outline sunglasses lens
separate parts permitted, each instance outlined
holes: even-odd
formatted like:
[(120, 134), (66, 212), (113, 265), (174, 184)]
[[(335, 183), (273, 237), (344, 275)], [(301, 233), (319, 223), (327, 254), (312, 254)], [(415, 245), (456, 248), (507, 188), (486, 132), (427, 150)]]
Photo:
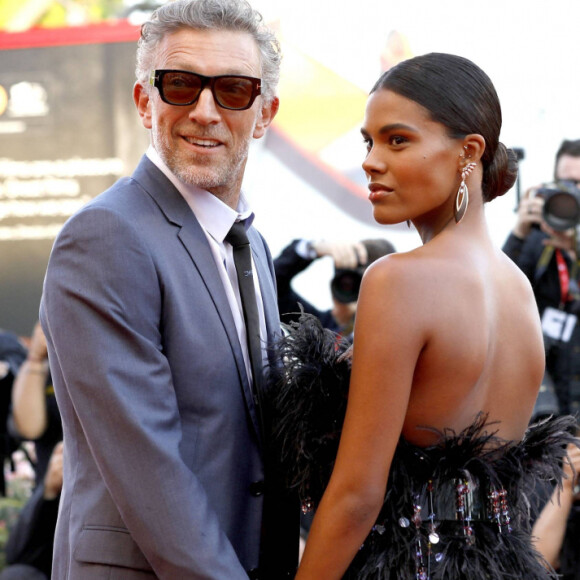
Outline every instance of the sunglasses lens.
[(247, 107), (252, 100), (254, 89), (254, 85), (251, 79), (225, 76), (216, 79), (214, 89), (214, 95), (219, 104), (223, 107), (231, 109), (242, 109)]
[(248, 78), (233, 75), (229, 76), (208, 77), (185, 71), (159, 71), (161, 79), (160, 91), (164, 100), (172, 105), (189, 105), (195, 102), (204, 88), (209, 82), (217, 104), (226, 109), (241, 110), (248, 108), (252, 105), (254, 99), (260, 92), (258, 79)]
[(163, 77), (162, 88), (164, 96), (171, 104), (180, 105), (191, 103), (198, 97), (202, 86), (202, 79), (193, 74), (184, 72), (166, 72)]

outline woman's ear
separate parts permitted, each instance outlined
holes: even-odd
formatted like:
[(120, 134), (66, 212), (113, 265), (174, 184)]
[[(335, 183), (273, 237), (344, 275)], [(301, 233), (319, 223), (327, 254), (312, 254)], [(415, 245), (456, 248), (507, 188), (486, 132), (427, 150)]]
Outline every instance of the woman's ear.
[(473, 162), (479, 162), (484, 153), (486, 145), (484, 137), (479, 134), (469, 134), (463, 138), (463, 149), (464, 153), (462, 156), (462, 165), (466, 165)]

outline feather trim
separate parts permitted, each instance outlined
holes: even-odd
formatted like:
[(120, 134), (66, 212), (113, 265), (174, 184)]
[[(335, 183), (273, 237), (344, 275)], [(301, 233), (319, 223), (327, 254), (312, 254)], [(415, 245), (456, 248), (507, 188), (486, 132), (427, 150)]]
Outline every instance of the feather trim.
[[(549, 418), (531, 426), (520, 443), (507, 442), (498, 438), (493, 424), (481, 413), (471, 425), (459, 433), (444, 429), (437, 445), (421, 448), (401, 439), (393, 460), (384, 504), (376, 523), (344, 578), (363, 580), (409, 580), (419, 578), (434, 580), (492, 580), (556, 578), (533, 549), (530, 538), (530, 502), (540, 482), (553, 480), (560, 482), (563, 474), (562, 463), (568, 443), (577, 442), (573, 434), (577, 424), (573, 417)], [(317, 507), (332, 472), (345, 412), (350, 374), (349, 343), (323, 327), (314, 316), (303, 314), (299, 322), (290, 325), (286, 336), (274, 346), (277, 363), (271, 368), (269, 393), (273, 417), (274, 445), (290, 488), (297, 490), (303, 504)], [(467, 478), (483, 486), (504, 490), (508, 517), (501, 526), (491, 521), (437, 521), (436, 514), (420, 513), (416, 506), (425, 505), (427, 490), (439, 491), (452, 482)], [(436, 545), (429, 540), (433, 530), (440, 541)], [(466, 538), (466, 525), (470, 528), (471, 540)]]
[(350, 360), (344, 355), (351, 344), (323, 326), (316, 317), (304, 313), (299, 322), (294, 322), (287, 326), (288, 332), (274, 347), (276, 362), (270, 369), (269, 392), (277, 395), (272, 401), (273, 435), (278, 456), (290, 487), (298, 490), (302, 502), (319, 502), (332, 472), (345, 413), (350, 375)]

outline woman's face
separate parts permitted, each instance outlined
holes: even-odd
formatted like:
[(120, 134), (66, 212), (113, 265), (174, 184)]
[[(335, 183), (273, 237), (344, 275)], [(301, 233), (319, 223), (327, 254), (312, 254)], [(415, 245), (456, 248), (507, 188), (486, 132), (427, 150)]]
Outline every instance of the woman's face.
[(394, 224), (410, 219), (417, 223), (426, 220), (430, 222), (450, 218), (453, 214), (453, 205), (460, 182), (460, 163), (463, 150), (462, 140), (448, 137), (446, 126), (432, 120), (428, 111), (417, 103), (389, 90), (381, 89), (373, 93), (368, 100), (365, 117), (361, 131), (367, 145), (367, 155), (362, 166), (366, 173), (369, 184), (369, 199), (373, 205), (374, 219), (381, 224)]

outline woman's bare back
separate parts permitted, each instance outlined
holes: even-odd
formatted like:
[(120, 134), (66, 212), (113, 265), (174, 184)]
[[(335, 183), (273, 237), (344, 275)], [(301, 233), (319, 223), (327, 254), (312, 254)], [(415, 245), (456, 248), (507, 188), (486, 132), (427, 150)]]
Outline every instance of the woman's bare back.
[(429, 328), (427, 341), (418, 358), (402, 435), (417, 445), (432, 443), (434, 434), (419, 427), (425, 426), (460, 431), (472, 423), (477, 413), (485, 412), (501, 438), (519, 441), (526, 429), (543, 375), (544, 365), (544, 351), (536, 304), (529, 283), (520, 271), (504, 254), (487, 243), (481, 245), (481, 237), (467, 236), (459, 246), (456, 240), (444, 237), (416, 250), (412, 267), (423, 279), (424, 296), (428, 306), (422, 313)]

